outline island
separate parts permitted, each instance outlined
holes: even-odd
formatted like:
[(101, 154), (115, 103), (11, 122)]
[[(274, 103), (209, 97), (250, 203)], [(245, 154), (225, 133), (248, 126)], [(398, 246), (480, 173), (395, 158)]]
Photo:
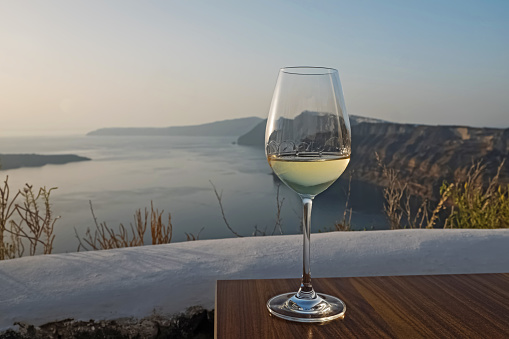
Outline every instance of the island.
[(19, 168), (26, 167), (40, 167), (49, 164), (64, 164), (73, 162), (86, 161), (90, 161), (90, 158), (80, 156), (72, 154), (42, 155), (38, 154), (0, 154), (0, 170), (6, 170)]

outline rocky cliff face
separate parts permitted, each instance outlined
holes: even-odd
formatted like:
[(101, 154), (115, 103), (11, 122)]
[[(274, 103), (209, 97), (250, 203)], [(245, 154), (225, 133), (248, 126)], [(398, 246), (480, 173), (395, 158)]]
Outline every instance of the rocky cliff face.
[[(398, 170), (402, 179), (407, 182), (411, 191), (415, 194), (430, 197), (436, 196), (443, 180), (453, 180), (466, 174), (472, 163), (481, 160), (486, 164), (486, 168), (481, 179), (486, 182), (495, 175), (499, 164), (505, 158), (509, 158), (509, 129), (478, 128), (455, 126), (436, 126), (401, 124), (378, 121), (370, 122), (364, 122), (356, 117), (351, 117), (352, 129), (352, 156), (348, 171), (353, 171), (353, 178), (362, 181), (382, 186), (386, 184), (375, 157), (375, 152), (379, 154), (382, 161), (387, 167)], [(263, 146), (264, 140), (265, 121), (239, 139), (239, 144), (258, 146)], [(500, 176), (500, 183), (509, 184), (509, 163), (503, 167)]]
[[(425, 196), (435, 196), (444, 179), (450, 181), (465, 175), (473, 162), (482, 161), (487, 166), (481, 179), (486, 182), (495, 175), (501, 161), (509, 156), (509, 129), (474, 128), (470, 127), (413, 125), (388, 123), (362, 123), (352, 127), (352, 153), (351, 170), (355, 170), (354, 177), (377, 184), (384, 184), (379, 167), (374, 156), (374, 152), (378, 153), (383, 163), (390, 167), (398, 170), (413, 192)], [(505, 165), (499, 177), (502, 183), (509, 183), (509, 165)]]

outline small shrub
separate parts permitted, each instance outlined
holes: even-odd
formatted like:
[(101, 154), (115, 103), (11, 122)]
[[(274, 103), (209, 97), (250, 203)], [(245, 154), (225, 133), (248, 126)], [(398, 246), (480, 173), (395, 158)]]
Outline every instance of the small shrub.
[[(15, 201), (20, 194), (19, 190), (13, 197), (11, 197), (9, 184), (8, 183), (8, 176), (7, 176), (2, 187), (0, 187), (0, 260), (2, 260), (15, 257), (17, 253), (16, 245), (19, 241), (15, 241), (11, 243), (6, 243), (4, 233), (8, 230), (8, 226), (10, 220), (16, 209)], [(12, 229), (12, 223), (11, 226)]]
[[(57, 188), (48, 189), (42, 186), (35, 195), (33, 185), (25, 184), (23, 191), (19, 190), (12, 198), (8, 182), (8, 177), (5, 178), (4, 184), (0, 189), (0, 260), (9, 259), (23, 256), (25, 251), (25, 244), (28, 243), (29, 255), (36, 255), (41, 246), (43, 254), (51, 254), (53, 249), (53, 243), (55, 236), (53, 233), (55, 223), (60, 217), (55, 215), (54, 217), (50, 202), (50, 198), (51, 192)], [(5, 233), (9, 233), (11, 239), (10, 243), (5, 241)], [(23, 199), (23, 204), (17, 203), (19, 197)]]
[(459, 228), (505, 228), (509, 227), (509, 186), (503, 186), (499, 184), (499, 174), (505, 162), (502, 161), (494, 178), (492, 178), (487, 186), (483, 186), (478, 179), (479, 179), (486, 166), (486, 165), (479, 162), (473, 165), (469, 170), (465, 179), (461, 181), (451, 184), (444, 182), (441, 188), (441, 194), (445, 191), (448, 186), (450, 190), (451, 211), (444, 227)]
[[(20, 237), (29, 241), (29, 254), (32, 256), (36, 254), (38, 245), (43, 246), (43, 254), (51, 254), (53, 249), (53, 243), (55, 236), (53, 233), (55, 223), (61, 217), (53, 215), (50, 202), (50, 193), (57, 188), (46, 189), (46, 187), (41, 187), (35, 196), (32, 185), (26, 184), (24, 190), (19, 194), (24, 198), (23, 205), (16, 204), (16, 209), (21, 220), (20, 222), (12, 221), (13, 232)], [(43, 209), (39, 206), (41, 199), (44, 206)], [(24, 228), (28, 228), (28, 233)]]

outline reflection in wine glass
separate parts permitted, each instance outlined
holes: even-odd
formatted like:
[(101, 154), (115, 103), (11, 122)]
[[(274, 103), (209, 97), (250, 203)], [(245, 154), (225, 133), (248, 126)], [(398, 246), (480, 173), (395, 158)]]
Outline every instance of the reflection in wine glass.
[(273, 97), (266, 128), (265, 141), (267, 159), (273, 171), (286, 185), (299, 194), (303, 203), (303, 232), (304, 236), (303, 251), (303, 274), (300, 289), (295, 293), (287, 293), (273, 297), (266, 303), (270, 313), (287, 320), (303, 322), (323, 322), (343, 317), (346, 310), (345, 304), (338, 298), (328, 295), (316, 293), (311, 285), (310, 264), (310, 218), (313, 198), (334, 183), (345, 170), (350, 160), (351, 148), (351, 132), (338, 73), (336, 69), (317, 67), (288, 67), (280, 70)]

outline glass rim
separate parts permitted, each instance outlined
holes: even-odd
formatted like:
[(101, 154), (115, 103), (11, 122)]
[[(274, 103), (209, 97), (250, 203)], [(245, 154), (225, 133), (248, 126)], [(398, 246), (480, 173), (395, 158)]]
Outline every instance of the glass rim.
[(309, 66), (292, 66), (288, 67), (284, 67), (280, 69), (280, 72), (288, 74), (305, 75), (327, 75), (331, 74), (338, 73), (337, 69), (327, 67)]

